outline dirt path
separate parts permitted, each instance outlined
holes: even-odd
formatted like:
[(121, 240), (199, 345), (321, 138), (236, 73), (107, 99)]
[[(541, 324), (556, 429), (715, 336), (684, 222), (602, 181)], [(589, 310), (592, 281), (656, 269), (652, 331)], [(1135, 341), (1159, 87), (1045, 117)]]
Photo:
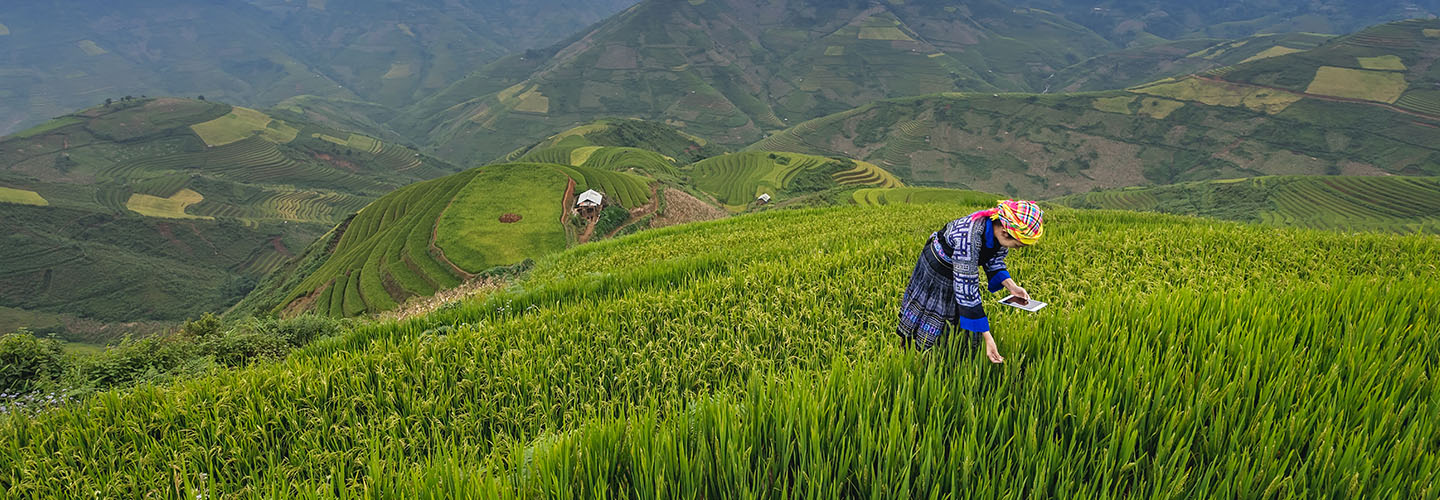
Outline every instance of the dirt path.
[(651, 192), (650, 203), (631, 211), (629, 219), (618, 227), (605, 235), (605, 238), (611, 238), (627, 227), (637, 223), (644, 217), (649, 214), (653, 213), (658, 209), (659, 197), (658, 190), (653, 184), (650, 188)]
[(433, 256), (446, 265), (465, 281), (474, 278), (474, 275), (460, 268), (448, 259), (445, 255), (443, 250), (435, 244), (438, 234), (438, 225), (445, 212), (449, 210), (453, 204), (454, 198), (453, 196), (442, 211), (440, 217), (437, 217), (432, 226), (432, 233), (427, 243), (428, 248)]
[(1280, 87), (1253, 83), (1229, 81), (1219, 77), (1204, 75), (1197, 75), (1194, 77), (1210, 82), (1247, 87), (1268, 89), (1306, 98), (1326, 101), (1362, 104), (1383, 108), (1395, 112), (1426, 119), (1440, 121), (1440, 116), (1433, 115), (1400, 108), (1390, 104), (1355, 98), (1329, 96), (1296, 91)]

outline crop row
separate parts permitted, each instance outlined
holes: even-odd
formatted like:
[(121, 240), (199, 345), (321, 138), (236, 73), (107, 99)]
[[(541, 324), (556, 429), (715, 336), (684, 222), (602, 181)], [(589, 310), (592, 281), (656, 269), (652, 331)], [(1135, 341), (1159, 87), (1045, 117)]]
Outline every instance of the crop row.
[(1402, 95), (1396, 102), (1396, 106), (1402, 108), (1440, 117), (1440, 91), (1428, 90), (1412, 90)]
[(855, 204), (874, 206), (902, 203), (918, 204), (927, 203), (942, 203), (983, 206), (994, 203), (999, 197), (993, 194), (976, 191), (942, 188), (908, 187), (896, 188), (865, 188), (856, 190), (851, 196)]
[(833, 177), (836, 182), (843, 185), (874, 185), (880, 187), (899, 187), (903, 185), (894, 175), (868, 162), (856, 161), (856, 167), (850, 170), (836, 173)]
[[(439, 289), (459, 285), (459, 277), (447, 264), (438, 260), (430, 250), (436, 220), (461, 188), (473, 177), (476, 171), (471, 171), (406, 186), (369, 204), (352, 220), (332, 253), (322, 266), (292, 291), (287, 303), (326, 287), (323, 296), (315, 302), (316, 313), (334, 316), (352, 316), (363, 312), (393, 309), (409, 295), (427, 296)], [(385, 285), (388, 279), (405, 292), (392, 295)]]
[(576, 192), (582, 192), (589, 189), (597, 190), (606, 196), (618, 199), (625, 208), (632, 209), (645, 205), (650, 201), (649, 180), (650, 179), (626, 172), (617, 172), (586, 167), (580, 167), (556, 164), (555, 167), (576, 181)]
[(637, 169), (653, 175), (663, 174), (678, 175), (678, 171), (675, 167), (673, 162), (664, 156), (652, 151), (627, 147), (602, 147), (592, 152), (582, 164), (582, 166), (606, 170), (621, 171), (632, 169)]

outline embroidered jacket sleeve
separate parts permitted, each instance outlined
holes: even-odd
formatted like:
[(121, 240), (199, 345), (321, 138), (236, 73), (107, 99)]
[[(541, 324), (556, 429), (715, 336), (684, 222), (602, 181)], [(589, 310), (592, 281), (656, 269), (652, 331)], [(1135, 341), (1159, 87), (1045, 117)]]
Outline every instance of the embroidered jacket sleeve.
[(959, 321), (961, 328), (977, 333), (990, 331), (988, 320), (983, 308), (979, 285), (979, 257), (982, 247), (983, 231), (977, 232), (972, 229), (979, 227), (966, 217), (952, 222), (947, 227), (944, 236), (953, 248), (952, 258), (954, 291), (959, 310)]
[(1004, 280), (1011, 278), (1006, 266), (1005, 259), (1008, 254), (1008, 249), (997, 245), (992, 256), (983, 263), (983, 267), (988, 277), (988, 290), (993, 293), (1002, 289)]

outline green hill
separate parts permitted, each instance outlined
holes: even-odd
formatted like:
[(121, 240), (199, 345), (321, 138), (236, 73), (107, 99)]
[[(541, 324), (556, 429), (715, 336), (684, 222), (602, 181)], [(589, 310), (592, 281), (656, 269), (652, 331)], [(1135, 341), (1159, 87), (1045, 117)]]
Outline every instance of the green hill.
[[(958, 187), (1030, 197), (1049, 197), (1123, 186), (1264, 175), (1377, 174), (1440, 175), (1440, 116), (1423, 112), (1427, 89), (1436, 82), (1432, 63), (1440, 52), (1440, 39), (1425, 34), (1440, 28), (1440, 20), (1390, 23), (1312, 50), (1243, 63), (1208, 75), (1163, 80), (1122, 91), (1059, 95), (988, 94), (942, 94), (882, 101), (807, 122), (753, 144), (750, 149), (848, 156), (876, 163), (908, 183)], [(1275, 68), (1293, 68), (1287, 75), (1309, 74), (1303, 92), (1281, 87)], [(1361, 44), (1384, 32), (1410, 44), (1393, 50)], [(1408, 70), (1356, 69), (1364, 64)], [(1354, 68), (1333, 67), (1347, 57)]]
[(687, 170), (697, 189), (710, 195), (732, 212), (740, 212), (753, 204), (759, 196), (769, 194), (772, 204), (790, 197), (814, 193), (841, 186), (864, 186), (897, 187), (902, 184), (892, 174), (869, 163), (849, 160), (790, 153), (761, 152), (729, 154), (710, 158), (696, 163)]
[(35, 326), (32, 312), (47, 315), (42, 328), (74, 336), (104, 337), (122, 332), (86, 323), (114, 324), (144, 320), (173, 321), (224, 308), (241, 298), (258, 278), (271, 271), (338, 222), (382, 194), (403, 185), (455, 171), (454, 167), (392, 142), (318, 124), (285, 112), (266, 112), (209, 101), (169, 98), (127, 100), (85, 109), (0, 140), (0, 223), (7, 235), (0, 256), (0, 321), (0, 331), (23, 325)]
[(47, 497), (87, 490), (108, 497), (202, 495), (440, 497), (903, 497), (920, 496), (1121, 497), (1146, 494), (1227, 499), (1269, 489), (1277, 496), (1417, 498), (1435, 483), (1433, 398), (1440, 296), (1426, 277), (1440, 273), (1440, 242), (1429, 236), (1351, 235), (1112, 211), (1047, 210), (1047, 241), (1010, 255), (1011, 269), (1032, 294), (1052, 304), (1035, 314), (988, 305), (1006, 363), (995, 367), (958, 341), (921, 356), (901, 350), (893, 333), (897, 303), (925, 233), (957, 214), (954, 205), (895, 205), (773, 212), (647, 232), (542, 258), (522, 286), (406, 321), (366, 324), (347, 336), (325, 340), (287, 359), (124, 393), (109, 393), (31, 416), (0, 416), (0, 434), (12, 436), (0, 462), (0, 479), (12, 497)]
[(1211, 181), (1100, 191), (1063, 197), (1054, 201), (1074, 207), (1133, 210), (1198, 215), (1279, 226), (1360, 231), (1379, 231), (1440, 233), (1440, 177), (1304, 177), (1286, 176)]
[[(568, 152), (587, 147), (618, 147), (645, 150), (669, 158), (671, 163), (690, 163), (713, 155), (717, 148), (710, 144), (706, 139), (682, 132), (674, 128), (660, 123), (631, 119), (606, 119), (578, 126), (551, 136), (535, 144), (517, 149), (504, 157), (501, 161), (516, 161), (521, 158), (548, 155), (565, 156), (559, 150)], [(574, 164), (567, 159), (557, 163)]]
[[(412, 297), (426, 297), (498, 267), (511, 266), (561, 250), (580, 239), (583, 229), (575, 225), (569, 210), (576, 194), (594, 188), (617, 202), (624, 221), (655, 213), (651, 178), (601, 167), (542, 163), (508, 163), (481, 167), (402, 188), (371, 203), (312, 245), (303, 255), (270, 276), (231, 313), (293, 313), (308, 311), (343, 317), (391, 310)], [(504, 220), (507, 215), (518, 216), (515, 220)]]

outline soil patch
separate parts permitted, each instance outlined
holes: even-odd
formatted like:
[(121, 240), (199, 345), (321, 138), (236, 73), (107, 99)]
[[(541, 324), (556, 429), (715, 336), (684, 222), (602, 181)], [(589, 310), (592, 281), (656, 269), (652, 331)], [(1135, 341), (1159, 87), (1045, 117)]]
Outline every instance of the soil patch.
[(512, 213), (505, 213), (499, 217), (499, 222), (504, 223), (514, 223), (520, 221), (522, 217), (518, 214)]

